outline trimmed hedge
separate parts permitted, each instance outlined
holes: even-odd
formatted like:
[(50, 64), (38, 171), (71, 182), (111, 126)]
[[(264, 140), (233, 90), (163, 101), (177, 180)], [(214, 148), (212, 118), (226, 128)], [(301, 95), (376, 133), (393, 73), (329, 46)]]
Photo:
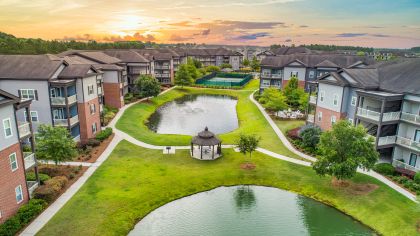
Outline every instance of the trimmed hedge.
[(414, 182), (418, 184), (420, 184), (420, 172), (417, 172), (414, 177)]
[(44, 200), (49, 203), (50, 203), (55, 200), (60, 192), (65, 186), (68, 182), (68, 181), (67, 177), (63, 176), (57, 176), (45, 182), (45, 185), (43, 185), (37, 188), (34, 192), (34, 196), (35, 198)]
[[(48, 180), (52, 178), (49, 175), (41, 173), (38, 173), (41, 184), (43, 184)], [(28, 172), (26, 175), (26, 180), (31, 181), (36, 181), (36, 176), (34, 172)]]
[(20, 207), (16, 215), (10, 218), (0, 225), (0, 235), (5, 236), (11, 236), (15, 235), (45, 209), (47, 205), (46, 201), (39, 199), (31, 199), (28, 203)]
[(393, 166), (389, 163), (377, 163), (373, 168), (373, 170), (381, 174), (386, 175), (394, 175), (395, 171), (395, 167)]
[(107, 128), (106, 129), (101, 131), (97, 134), (95, 138), (100, 141), (102, 141), (106, 139), (107, 138), (112, 135), (113, 131), (112, 132), (112, 128), (109, 127)]

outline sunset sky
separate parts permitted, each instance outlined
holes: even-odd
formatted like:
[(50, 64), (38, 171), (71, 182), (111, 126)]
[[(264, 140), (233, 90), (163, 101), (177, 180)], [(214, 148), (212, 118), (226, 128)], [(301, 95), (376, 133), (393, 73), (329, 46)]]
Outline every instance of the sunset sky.
[(75, 0), (71, 1), (55, 0), (0, 0), (0, 31), (12, 34), (19, 37), (28, 37), (48, 39), (66, 39), (108, 41), (135, 40), (171, 43), (189, 42), (213, 44), (256, 45), (267, 46), (273, 44), (307, 44), (311, 43), (345, 45), (356, 45), (374, 47), (406, 48), (420, 45), (420, 0), (377, 0), (373, 1), (361, 0), (233, 0), (206, 0), (186, 1), (162, 0), (158, 1), (146, 0), (138, 1), (130, 0)]

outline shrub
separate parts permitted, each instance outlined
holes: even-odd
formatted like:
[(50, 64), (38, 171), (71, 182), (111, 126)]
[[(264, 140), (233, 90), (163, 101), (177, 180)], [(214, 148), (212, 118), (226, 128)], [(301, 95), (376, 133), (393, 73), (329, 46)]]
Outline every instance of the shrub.
[(87, 145), (92, 147), (96, 147), (100, 145), (100, 141), (96, 139), (92, 138), (91, 139), (90, 138), (86, 144)]
[(414, 177), (414, 181), (418, 184), (420, 184), (420, 172), (417, 172)]
[(104, 140), (110, 136), (111, 136), (112, 132), (112, 128), (109, 127), (107, 128), (106, 129), (101, 131), (97, 134), (95, 138), (100, 141), (103, 141)]
[(13, 236), (24, 226), (22, 226), (18, 217), (14, 216), (5, 221), (4, 223), (0, 225), (0, 235), (9, 236)]
[[(40, 183), (43, 184), (48, 180), (52, 178), (50, 176), (45, 174), (40, 173), (38, 174), (40, 181)], [(36, 176), (34, 172), (28, 172), (26, 175), (27, 182), (28, 181), (36, 181)]]
[(67, 184), (68, 180), (65, 176), (57, 176), (45, 182), (45, 185), (43, 185), (38, 188), (34, 191), (34, 198), (45, 200), (46, 202), (50, 203), (55, 200), (58, 195), (62, 189)]
[(320, 128), (316, 126), (311, 126), (313, 127), (309, 127), (300, 132), (300, 135), (302, 139), (302, 143), (303, 147), (310, 148), (316, 148), (316, 147), (319, 142), (321, 133), (321, 129)]
[(124, 95), (124, 102), (127, 103), (131, 103), (135, 98), (133, 94), (132, 93), (128, 93)]
[(395, 171), (395, 167), (388, 163), (377, 163), (373, 168), (373, 170), (381, 174), (386, 175), (394, 175)]
[[(46, 181), (45, 185), (47, 185), (51, 187), (55, 190), (60, 191), (68, 182), (68, 180), (66, 176), (56, 176), (51, 179), (47, 181)], [(70, 174), (71, 176), (71, 173)]]

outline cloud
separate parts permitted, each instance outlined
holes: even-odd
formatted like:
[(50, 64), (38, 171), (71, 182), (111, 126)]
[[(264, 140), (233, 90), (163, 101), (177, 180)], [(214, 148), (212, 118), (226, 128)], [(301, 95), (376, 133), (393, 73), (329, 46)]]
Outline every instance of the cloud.
[(186, 41), (193, 39), (193, 37), (191, 36), (184, 36), (173, 34), (172, 34), (169, 39), (169, 41), (179, 42)]
[(158, 9), (164, 10), (168, 10), (187, 9), (208, 8), (215, 8), (238, 7), (242, 7), (263, 6), (276, 4), (280, 4), (298, 1), (296, 0), (262, 0), (264, 1), (259, 1), (247, 2), (243, 1), (237, 2), (229, 2), (217, 4), (194, 4), (190, 2), (181, 4), (177, 3), (172, 6), (164, 7)]
[(310, 26), (306, 25), (301, 25), (298, 27), (303, 28), (308, 28)]
[(390, 35), (382, 34), (370, 34), (370, 36), (377, 37), (392, 37)]
[(90, 34), (82, 34), (84, 35), (68, 36), (64, 36), (62, 39), (62, 40), (67, 41), (73, 41), (71, 40), (78, 41), (85, 41), (94, 40)]
[(207, 30), (203, 30), (201, 33), (201, 35), (205, 36), (210, 34), (211, 29), (210, 31), (210, 29), (205, 29)]
[(147, 34), (148, 35), (143, 35), (138, 32), (134, 33), (136, 34), (131, 35), (127, 35), (122, 37), (120, 36), (112, 36), (104, 37), (103, 40), (106, 41), (116, 42), (117, 41), (156, 41), (156, 39), (153, 35)]
[(185, 27), (189, 27), (193, 26), (192, 22), (190, 21), (180, 21), (182, 22), (177, 22), (168, 24), (168, 25), (173, 26)]
[(340, 33), (342, 34), (337, 34), (336, 37), (342, 37), (347, 38), (358, 37), (365, 36), (368, 34), (364, 33)]
[(244, 40), (242, 41), (254, 40), (258, 38), (267, 37), (271, 35), (267, 32), (259, 32), (261, 33), (248, 34), (237, 36), (232, 38), (235, 40)]
[(283, 42), (292, 42), (292, 39), (287, 39)]

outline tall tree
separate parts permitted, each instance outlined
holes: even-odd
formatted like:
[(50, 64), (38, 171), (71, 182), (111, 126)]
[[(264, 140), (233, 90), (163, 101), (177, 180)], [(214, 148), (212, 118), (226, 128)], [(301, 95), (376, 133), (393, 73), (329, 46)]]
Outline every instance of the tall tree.
[(160, 92), (160, 83), (155, 78), (150, 75), (140, 75), (140, 76), (136, 81), (136, 86), (140, 97), (153, 97), (157, 96)]
[(271, 87), (264, 89), (264, 90), (259, 100), (259, 101), (263, 106), (265, 108), (269, 111), (272, 112), (277, 112), (281, 110), (287, 109), (287, 105), (285, 101), (286, 99), (282, 92), (276, 88), (272, 87)]
[(200, 77), (201, 77), (201, 73), (199, 71), (196, 66), (195, 59), (189, 58), (187, 60), (187, 69), (189, 74), (193, 80), (194, 81)]
[(181, 64), (178, 69), (175, 76), (175, 84), (182, 87), (183, 89), (183, 86), (187, 86), (192, 84), (194, 80), (189, 72), (189, 65), (187, 64)]
[(253, 70), (254, 71), (258, 71), (260, 68), (260, 63), (256, 57), (255, 55), (250, 63), (250, 65)]
[(298, 79), (296, 76), (292, 76), (289, 80), (285, 87), (284, 86), (283, 92), (286, 97), (286, 101), (288, 105), (294, 109), (299, 109), (306, 110), (306, 108), (308, 104), (308, 96), (303, 89), (298, 87)]
[(358, 167), (368, 170), (372, 168), (378, 159), (379, 155), (375, 148), (373, 138), (367, 135), (367, 133), (363, 126), (354, 126), (344, 119), (334, 124), (332, 130), (322, 133), (320, 139), (318, 146), (321, 156), (313, 165), (313, 169), (320, 175), (323, 176), (328, 174), (340, 180), (352, 178), (356, 173)]
[(260, 141), (260, 138), (253, 134), (240, 134), (240, 135), (236, 143), (237, 148), (245, 155), (248, 153), (251, 160), (252, 153), (256, 150)]
[(242, 66), (248, 67), (250, 65), (250, 61), (246, 58), (245, 58), (242, 63), (244, 65)]
[(59, 162), (67, 161), (70, 160), (77, 155), (76, 144), (73, 139), (69, 132), (66, 128), (62, 127), (54, 127), (47, 125), (42, 124), (38, 128), (38, 133), (36, 137), (37, 144), (36, 153), (37, 157), (41, 159), (53, 160), (57, 166)]

